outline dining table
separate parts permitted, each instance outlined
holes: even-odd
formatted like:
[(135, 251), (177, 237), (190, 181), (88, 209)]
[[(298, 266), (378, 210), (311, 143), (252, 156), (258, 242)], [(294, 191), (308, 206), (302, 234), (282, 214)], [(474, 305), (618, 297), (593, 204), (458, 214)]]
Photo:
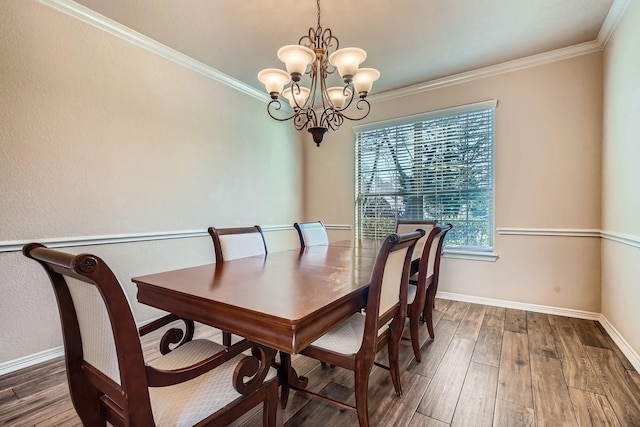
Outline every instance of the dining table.
[(280, 380), (282, 384), (282, 405), (286, 407), (289, 385), (306, 388), (306, 378), (299, 377), (291, 365), (290, 356), (301, 351), (324, 334), (365, 306), (371, 274), (381, 241), (373, 240), (347, 240), (323, 245), (273, 252), (262, 255), (156, 273), (132, 278), (138, 289), (137, 298), (139, 302), (237, 335), (280, 352)]

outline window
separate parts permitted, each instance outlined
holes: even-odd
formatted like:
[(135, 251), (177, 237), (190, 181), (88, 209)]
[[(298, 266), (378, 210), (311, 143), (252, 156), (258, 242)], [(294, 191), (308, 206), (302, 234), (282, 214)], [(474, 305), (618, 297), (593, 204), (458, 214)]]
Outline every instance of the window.
[(491, 251), (493, 246), (494, 164), (494, 111), (498, 101), (493, 100), (389, 121), (356, 127), (356, 238), (382, 238), (395, 230), (396, 219), (435, 219), (441, 222), (454, 224), (446, 239), (447, 248), (469, 251)]

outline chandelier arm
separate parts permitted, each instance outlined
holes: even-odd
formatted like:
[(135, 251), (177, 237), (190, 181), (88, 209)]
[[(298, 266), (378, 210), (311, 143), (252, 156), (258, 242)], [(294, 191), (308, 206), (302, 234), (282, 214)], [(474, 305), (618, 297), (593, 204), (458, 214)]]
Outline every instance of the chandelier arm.
[(301, 110), (299, 111), (293, 116), (294, 120), (293, 119), (294, 126), (296, 130), (300, 131), (307, 127), (308, 124), (310, 120), (309, 114), (307, 110), (305, 109), (306, 110)]
[[(293, 82), (291, 86), (291, 93), (295, 106), (294, 105), (294, 110), (301, 109), (303, 108), (307, 101), (306, 99), (305, 102), (303, 105), (299, 105), (296, 95), (300, 95), (301, 91), (300, 86), (298, 82)], [(297, 90), (297, 94), (293, 92)]]
[(336, 109), (336, 111), (341, 113), (349, 108), (353, 102), (354, 98), (355, 100), (355, 95), (354, 91), (353, 86), (352, 84), (347, 84), (343, 89), (343, 95), (345, 95), (345, 97), (349, 96), (349, 97), (348, 101), (344, 104), (342, 108)]
[(272, 113), (272, 109), (274, 111), (278, 111), (282, 109), (281, 102), (277, 99), (270, 101), (267, 105), (267, 111), (270, 117), (278, 121), (282, 121), (282, 122), (290, 120), (297, 116), (298, 114), (299, 113), (295, 112), (291, 115), (287, 117), (281, 118), (276, 116)]
[(365, 99), (364, 98), (360, 98), (357, 102), (355, 107), (359, 110), (366, 110), (366, 112), (360, 117), (352, 117), (345, 115), (342, 111), (344, 110), (340, 110), (340, 115), (347, 119), (351, 121), (358, 121), (363, 119), (367, 117), (370, 112), (371, 107), (369, 102)]
[(327, 91), (325, 75), (320, 81), (320, 86), (322, 102), (322, 107), (325, 112), (329, 109), (334, 109), (335, 107), (331, 101)]
[(343, 124), (345, 116), (341, 113), (334, 110), (328, 109), (330, 110), (325, 110), (323, 114), (323, 118), (321, 122), (326, 127), (334, 131), (336, 130)]

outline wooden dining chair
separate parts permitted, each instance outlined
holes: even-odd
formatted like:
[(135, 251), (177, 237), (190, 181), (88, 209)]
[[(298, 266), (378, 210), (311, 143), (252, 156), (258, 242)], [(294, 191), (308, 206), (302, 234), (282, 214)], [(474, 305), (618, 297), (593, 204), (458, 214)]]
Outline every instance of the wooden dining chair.
[[(208, 231), (213, 241), (214, 251), (216, 262), (221, 262), (258, 255), (262, 255), (266, 256), (267, 252), (266, 242), (261, 228), (258, 224), (251, 227), (244, 227), (222, 228), (209, 227)], [(231, 345), (232, 339), (231, 332), (223, 331), (223, 344), (227, 346)]]
[[(84, 426), (105, 426), (107, 422), (115, 426), (183, 426), (226, 425), (259, 404), (263, 403), (263, 425), (276, 426), (278, 406), (278, 389), (277, 374), (271, 366), (274, 354), (273, 350), (244, 341), (233, 347), (224, 347), (205, 339), (184, 340), (174, 349), (152, 361), (145, 363), (136, 324), (126, 295), (112, 271), (102, 259), (92, 254), (75, 255), (50, 249), (40, 244), (32, 243), (24, 246), (23, 254), (39, 263), (47, 274), (53, 287), (60, 315), (65, 352), (66, 370), (70, 394), (74, 406)], [(152, 329), (147, 327), (139, 333), (144, 335)], [(252, 355), (248, 356), (241, 352), (252, 349)]]
[(322, 221), (315, 221), (317, 222), (294, 223), (294, 227), (297, 231), (300, 239), (301, 248), (318, 245), (329, 245), (329, 240), (325, 225)]
[(409, 318), (409, 323), (410, 337), (415, 358), (417, 362), (421, 362), (421, 356), (419, 340), (419, 328), (420, 324), (426, 322), (430, 337), (433, 339), (432, 310), (429, 311), (429, 322), (426, 321), (425, 308), (428, 290), (437, 282), (437, 277), (436, 262), (439, 270), (441, 254), (445, 235), (452, 228), (451, 224), (442, 228), (436, 225), (427, 236), (423, 247), (423, 251), (419, 259), (419, 267), (416, 279), (410, 278), (408, 293), (408, 305), (407, 314)]
[[(429, 335), (431, 339), (435, 339), (433, 324), (433, 309), (435, 305), (435, 300), (440, 278), (440, 267), (446, 234), (454, 227), (450, 223), (440, 229), (442, 230), (433, 238), (432, 249), (435, 248), (435, 253), (432, 260), (433, 270), (430, 269), (428, 265), (425, 268), (426, 296), (426, 300), (423, 307), (422, 320), (426, 322)], [(418, 276), (418, 282), (420, 279), (420, 270)], [(421, 264), (420, 269), (423, 269)]]
[(267, 254), (267, 247), (263, 232), (259, 224), (251, 227), (217, 228), (209, 226), (208, 231), (213, 241), (216, 262), (227, 261), (247, 257)]
[(405, 322), (409, 267), (413, 250), (417, 240), (425, 234), (422, 230), (400, 235), (393, 233), (386, 238), (378, 252), (374, 265), (369, 287), (365, 313), (357, 313), (335, 327), (303, 350), (300, 354), (334, 365), (354, 371), (356, 407), (351, 406), (294, 386), (290, 388), (330, 402), (344, 408), (356, 410), (360, 426), (368, 426), (368, 383), (376, 353), (387, 345), (389, 356), (389, 368), (396, 394), (400, 396), (402, 392), (398, 362), (399, 342)]

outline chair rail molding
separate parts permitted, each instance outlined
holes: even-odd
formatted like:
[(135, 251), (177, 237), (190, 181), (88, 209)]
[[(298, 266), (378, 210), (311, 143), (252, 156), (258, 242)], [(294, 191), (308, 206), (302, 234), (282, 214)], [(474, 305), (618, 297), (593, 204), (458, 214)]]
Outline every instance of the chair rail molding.
[(556, 236), (579, 237), (601, 237), (601, 231), (596, 229), (549, 229), (527, 228), (502, 228), (502, 227), (495, 230), (501, 235), (517, 235), (540, 236)]
[[(209, 237), (207, 230), (183, 230), (179, 231), (169, 231), (91, 236), (57, 237), (49, 238), (35, 238), (24, 240), (0, 241), (0, 253), (20, 251), (25, 244), (36, 241), (44, 244), (52, 248), (58, 248), (80, 246), (88, 246), (117, 243), (125, 243), (145, 241)], [(616, 232), (587, 229), (554, 229), (520, 228), (496, 228), (499, 235), (527, 236), (585, 237), (601, 238), (638, 248), (640, 248), (640, 237)], [(444, 257), (453, 258), (496, 261), (497, 257), (495, 253), (466, 253), (445, 250)], [(293, 225), (270, 225), (262, 227), (263, 232), (273, 232), (294, 230)], [(324, 224), (328, 230), (337, 230), (346, 231), (353, 230), (353, 224)]]
[(640, 248), (640, 236), (636, 236), (617, 232), (592, 229), (550, 229), (528, 228), (510, 228), (502, 227), (496, 229), (497, 233), (501, 235), (532, 236), (547, 236), (570, 237), (594, 237), (612, 241), (638, 248)]
[[(34, 238), (26, 240), (0, 241), (0, 253), (21, 251), (25, 244), (37, 241), (51, 248), (59, 248), (81, 246), (88, 246), (119, 243), (127, 243), (147, 241), (178, 239), (194, 238), (205, 237), (210, 238), (207, 230), (182, 230), (180, 231), (170, 231), (139, 233), (119, 234), (110, 235), (90, 236), (59, 237), (47, 238)], [(269, 225), (265, 226), (261, 226), (263, 232), (274, 232), (294, 230), (293, 225)], [(354, 226), (346, 224), (325, 224), (326, 228), (330, 230), (352, 230)]]

